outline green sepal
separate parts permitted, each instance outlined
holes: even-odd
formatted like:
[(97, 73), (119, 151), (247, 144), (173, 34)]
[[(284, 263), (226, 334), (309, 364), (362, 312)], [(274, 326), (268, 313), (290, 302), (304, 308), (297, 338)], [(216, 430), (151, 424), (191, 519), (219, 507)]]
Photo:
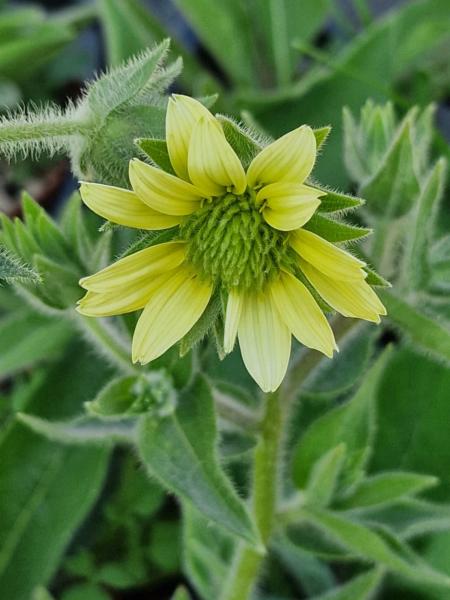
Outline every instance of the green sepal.
[(366, 265), (362, 268), (367, 274), (365, 281), (370, 285), (376, 287), (381, 287), (388, 288), (392, 287), (391, 283), (384, 278), (379, 274), (372, 268)]
[(314, 137), (315, 135), (317, 151), (319, 151), (323, 145), (326, 141), (333, 127), (329, 126), (324, 126), (326, 127), (316, 128), (318, 129), (313, 129)]
[(46, 304), (57, 309), (64, 309), (73, 307), (75, 303), (79, 300), (83, 292), (78, 284), (80, 277), (80, 272), (69, 265), (62, 265), (42, 255), (36, 255), (34, 259), (33, 263), (42, 277), (43, 283), (36, 291)]
[(211, 330), (218, 317), (222, 309), (220, 295), (217, 291), (212, 297), (202, 315), (187, 334), (183, 337), (180, 343), (180, 356), (183, 357), (195, 346), (203, 340)]
[(309, 231), (315, 233), (330, 242), (335, 243), (350, 241), (363, 238), (372, 233), (371, 229), (348, 224), (338, 221), (332, 219), (316, 213), (312, 217), (303, 227)]
[(165, 172), (175, 175), (175, 172), (171, 164), (166, 141), (164, 139), (150, 138), (139, 138), (135, 140), (136, 146), (155, 164), (161, 168)]
[(146, 231), (121, 254), (117, 259), (121, 259), (134, 253), (149, 247), (152, 246), (170, 241), (174, 238), (178, 231), (178, 227), (174, 227), (163, 231)]
[(311, 187), (312, 187), (326, 193), (326, 195), (320, 197), (320, 205), (318, 209), (319, 212), (328, 213), (351, 210), (363, 205), (365, 202), (363, 199), (346, 194), (330, 190), (314, 183)]
[(241, 162), (245, 170), (248, 167), (254, 157), (262, 150), (263, 146), (262, 141), (258, 139), (256, 135), (252, 135), (250, 131), (245, 129), (229, 117), (217, 113), (216, 117), (221, 124), (226, 138), (229, 143), (241, 161)]

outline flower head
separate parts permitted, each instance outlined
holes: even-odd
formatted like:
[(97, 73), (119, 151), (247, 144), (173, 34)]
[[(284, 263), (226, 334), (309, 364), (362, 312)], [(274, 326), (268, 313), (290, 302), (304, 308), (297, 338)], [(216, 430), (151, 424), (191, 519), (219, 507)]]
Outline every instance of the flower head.
[(346, 251), (303, 227), (317, 210), (324, 192), (306, 183), (316, 160), (316, 139), (310, 127), (303, 125), (263, 148), (254, 158), (246, 171), (226, 138), (221, 124), (202, 104), (187, 96), (172, 96), (169, 100), (166, 121), (167, 146), (173, 174), (136, 159), (130, 162), (129, 175), (133, 191), (91, 183), (82, 183), (81, 194), (84, 202), (95, 212), (111, 221), (125, 226), (156, 230), (174, 228), (172, 241), (147, 247), (80, 281), (87, 291), (77, 310), (88, 316), (115, 315), (143, 309), (133, 337), (132, 357), (134, 362), (146, 363), (158, 357), (185, 335), (202, 315), (214, 294), (219, 293), (225, 298), (224, 350), (230, 353), (238, 337), (243, 360), (249, 372), (264, 391), (273, 391), (279, 386), (287, 369), (292, 335), (305, 345), (331, 357), (336, 347), (332, 330), (318, 302), (319, 298), (343, 315), (378, 322), (385, 309), (367, 282), (365, 264)]

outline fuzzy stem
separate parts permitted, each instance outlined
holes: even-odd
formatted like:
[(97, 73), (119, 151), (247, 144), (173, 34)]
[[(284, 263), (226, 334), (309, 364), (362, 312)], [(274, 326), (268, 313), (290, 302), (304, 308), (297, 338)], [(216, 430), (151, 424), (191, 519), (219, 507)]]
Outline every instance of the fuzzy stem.
[(124, 373), (129, 375), (139, 373), (138, 369), (133, 365), (131, 361), (129, 348), (123, 342), (116, 331), (111, 328), (105, 321), (97, 318), (86, 317), (82, 315), (78, 315), (77, 322), (80, 326), (82, 330), (97, 346), (101, 352), (111, 359), (114, 364)]
[(69, 118), (57, 117), (51, 120), (46, 120), (35, 122), (7, 122), (0, 124), (0, 146), (4, 143), (27, 141), (43, 139), (51, 137), (60, 137), (77, 134), (89, 129), (91, 126), (90, 122), (72, 120)]
[[(272, 532), (276, 510), (276, 506), (280, 468), (280, 457), (282, 434), (283, 430), (279, 394), (275, 392), (266, 396), (266, 409), (264, 418), (261, 426), (260, 439), (255, 451), (253, 472), (252, 508), (255, 520), (260, 533), (262, 542), (266, 545)], [(241, 544), (237, 551), (231, 571), (222, 596), (222, 600), (247, 600), (252, 592), (264, 555), (251, 547)]]

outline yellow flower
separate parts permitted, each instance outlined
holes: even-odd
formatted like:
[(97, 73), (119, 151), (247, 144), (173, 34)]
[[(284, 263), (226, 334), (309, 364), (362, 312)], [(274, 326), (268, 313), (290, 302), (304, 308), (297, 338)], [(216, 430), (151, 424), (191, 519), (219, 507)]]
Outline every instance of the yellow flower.
[(174, 228), (173, 241), (151, 246), (120, 260), (96, 274), (82, 279), (80, 284), (88, 291), (77, 308), (83, 314), (93, 317), (115, 315), (143, 309), (133, 337), (132, 358), (134, 362), (147, 363), (161, 355), (187, 333), (203, 314), (213, 294), (220, 293), (225, 298), (224, 349), (230, 353), (238, 337), (244, 364), (263, 391), (273, 391), (280, 385), (288, 365), (292, 335), (304, 345), (318, 350), (330, 357), (337, 348), (330, 325), (314, 297), (315, 292), (329, 305), (343, 315), (378, 322), (386, 310), (366, 280), (365, 264), (346, 251), (303, 228), (318, 208), (323, 192), (305, 183), (313, 168), (316, 157), (316, 141), (312, 129), (305, 124), (262, 149), (246, 170), (225, 137), (221, 124), (205, 107), (192, 98), (176, 95), (169, 99), (166, 121), (167, 148), (175, 175), (135, 159), (130, 162), (129, 176), (133, 191), (91, 183), (81, 184), (81, 197), (92, 210), (108, 220), (125, 226), (154, 230)]

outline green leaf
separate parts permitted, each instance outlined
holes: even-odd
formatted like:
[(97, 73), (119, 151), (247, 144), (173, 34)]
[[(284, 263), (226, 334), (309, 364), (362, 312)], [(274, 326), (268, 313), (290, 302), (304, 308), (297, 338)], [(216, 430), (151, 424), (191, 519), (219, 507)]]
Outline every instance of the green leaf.
[(315, 557), (313, 553), (307, 551), (293, 543), (287, 536), (277, 535), (271, 547), (278, 558), (294, 580), (298, 582), (308, 595), (308, 597), (325, 592), (335, 585), (335, 579), (331, 569), (323, 562)]
[(412, 496), (438, 484), (438, 479), (432, 476), (420, 475), (415, 473), (401, 472), (385, 472), (363, 480), (352, 494), (344, 499), (339, 504), (339, 508), (347, 509), (362, 508), (375, 505), (392, 503), (406, 496)]
[(80, 445), (84, 446), (90, 444), (103, 446), (107, 446), (113, 443), (132, 443), (134, 439), (136, 426), (136, 422), (132, 420), (128, 420), (116, 421), (112, 423), (98, 419), (86, 417), (81, 417), (67, 421), (49, 421), (36, 416), (19, 413), (17, 415), (18, 421), (23, 424), (34, 432), (41, 435), (54, 442), (67, 445)]
[(245, 129), (229, 117), (218, 114), (216, 116), (222, 126), (226, 138), (229, 143), (241, 161), (242, 165), (246, 169), (254, 158), (262, 149), (265, 144), (265, 140), (259, 135), (249, 129)]
[(24, 263), (19, 258), (15, 256), (4, 247), (0, 246), (0, 278), (8, 283), (16, 281), (28, 281), (36, 283), (40, 283), (41, 279), (39, 273), (31, 266)]
[(381, 569), (374, 569), (354, 578), (347, 583), (337, 587), (319, 596), (315, 596), (310, 600), (372, 600), (378, 588), (383, 575)]
[(109, 65), (114, 66), (136, 54), (141, 50), (149, 46), (162, 37), (161, 29), (153, 19), (150, 12), (145, 10), (135, 0), (99, 0), (99, 14), (104, 31)]
[(208, 384), (203, 377), (198, 375), (191, 387), (181, 394), (177, 410), (173, 415), (162, 418), (143, 417), (140, 424), (138, 446), (140, 455), (150, 474), (155, 477), (172, 492), (193, 504), (205, 516), (229, 531), (253, 544), (258, 544), (258, 538), (244, 502), (239, 498), (230, 482), (220, 467), (216, 450), (217, 436), (213, 398)]
[(178, 586), (176, 590), (172, 596), (170, 600), (191, 600), (191, 596), (187, 590), (184, 586)]
[(373, 214), (382, 215), (384, 219), (395, 218), (403, 215), (410, 210), (420, 191), (420, 186), (415, 169), (414, 158), (414, 148), (411, 131), (414, 114), (412, 111), (404, 120), (392, 144), (380, 165), (378, 171), (372, 176), (370, 180), (364, 183), (360, 190), (361, 195), (366, 199), (366, 209)]
[(183, 539), (184, 571), (200, 596), (204, 600), (209, 600), (213, 598), (219, 598), (229, 571), (234, 546), (232, 538), (224, 534), (223, 530), (212, 524), (200, 513), (187, 503), (182, 503), (184, 532)]
[(370, 234), (373, 230), (363, 227), (355, 226), (332, 219), (316, 213), (312, 217), (303, 227), (308, 230), (319, 235), (328, 241), (336, 243), (360, 239), (365, 237)]
[(78, 284), (80, 278), (81, 272), (69, 265), (64, 266), (42, 255), (37, 255), (34, 259), (34, 263), (42, 278), (44, 284), (35, 290), (41, 298), (51, 307), (59, 309), (73, 308), (82, 295), (83, 291)]
[(11, 376), (25, 369), (45, 361), (53, 360), (59, 357), (73, 334), (73, 331), (69, 324), (62, 320), (56, 320), (33, 314), (22, 309), (0, 320), (0, 338), (2, 342), (2, 351), (0, 357), (0, 377)]
[(358, 207), (364, 204), (364, 200), (350, 195), (330, 190), (314, 183), (313, 187), (327, 193), (320, 198), (321, 203), (318, 210), (322, 213), (330, 213), (340, 211), (347, 211)]
[(14, 80), (22, 80), (27, 77), (42, 64), (47, 62), (51, 58), (66, 45), (74, 39), (76, 33), (72, 29), (61, 25), (57, 25), (49, 23), (44, 23), (38, 27), (30, 35), (22, 35), (13, 39), (8, 42), (1, 44), (0, 57), (0, 75), (9, 77)]
[(339, 352), (332, 361), (321, 361), (318, 365), (306, 379), (302, 388), (302, 393), (315, 398), (333, 398), (347, 391), (358, 382), (367, 370), (373, 350), (375, 332), (373, 326), (362, 325), (356, 327), (350, 334), (346, 335), (339, 345)]
[[(198, 36), (209, 50), (230, 78), (237, 83), (250, 83), (256, 80), (255, 70), (249, 57), (253, 55), (251, 44), (251, 38), (248, 34), (250, 24), (246, 15), (245, 7), (235, 2), (224, 3), (216, 0), (212, 1), (206, 0), (175, 0), (175, 5), (179, 8)], [(247, 56), (247, 60), (242, 59)]]
[(344, 462), (346, 451), (345, 443), (341, 443), (327, 452), (314, 463), (305, 489), (306, 501), (306, 505), (311, 505), (317, 507), (326, 507), (331, 503)]
[[(33, 589), (38, 585), (46, 585), (54, 573), (69, 542), (95, 502), (102, 487), (109, 456), (108, 450), (104, 448), (71, 448), (59, 446), (31, 432), (19, 423), (14, 422), (4, 431), (0, 441), (0, 452), (2, 459), (2, 468), (0, 474), (0, 500), (2, 507), (0, 518), (0, 590), (8, 590), (8, 596), (17, 600), (29, 600)], [(28, 411), (45, 418), (67, 418), (77, 411), (87, 394), (93, 393), (109, 373), (102, 364), (94, 360), (85, 345), (71, 345), (70, 351), (60, 362), (46, 371), (46, 376), (37, 387), (32, 385), (27, 399), (23, 399)], [(19, 578), (16, 565), (21, 565)]]
[(166, 140), (162, 139), (140, 138), (135, 140), (136, 145), (143, 151), (148, 158), (163, 170), (171, 174), (175, 174), (169, 157)]
[(33, 590), (31, 600), (54, 600), (54, 598), (46, 589), (41, 586), (39, 586)]
[(112, 69), (90, 84), (87, 89), (86, 102), (90, 109), (97, 115), (103, 119), (112, 111), (118, 108), (152, 85), (152, 79), (165, 58), (169, 47), (169, 41), (165, 40), (152, 48), (148, 48), (137, 56), (131, 58), (127, 61)]
[(93, 583), (80, 583), (75, 585), (74, 585), (64, 592), (60, 600), (111, 600), (111, 596), (99, 586)]
[(420, 348), (430, 353), (440, 360), (450, 361), (450, 330), (444, 323), (432, 318), (422, 311), (422, 309), (414, 306), (406, 300), (400, 298), (391, 291), (384, 291), (380, 290), (380, 296), (387, 310), (389, 320), (399, 327), (406, 336)]
[(366, 265), (366, 266), (362, 267), (367, 274), (367, 276), (365, 280), (368, 284), (372, 286), (389, 288), (392, 287), (391, 283), (384, 278), (372, 268)]
[(347, 455), (345, 464), (343, 468), (347, 486), (353, 484), (361, 478), (361, 473), (368, 458), (374, 433), (374, 402), (377, 386), (388, 356), (388, 352), (384, 352), (378, 359), (366, 376), (359, 389), (351, 400), (333, 409), (313, 422), (301, 438), (294, 453), (293, 460), (293, 476), (296, 486), (303, 489), (306, 485), (314, 465), (324, 454), (341, 443), (345, 443), (347, 448)]
[[(441, 586), (450, 589), (450, 577), (436, 571), (424, 563), (418, 558), (412, 563), (408, 562), (377, 533), (365, 526), (335, 512), (312, 508), (305, 508), (304, 513), (307, 520), (325, 531), (345, 547), (363, 559), (383, 566), (412, 580), (426, 584)], [(414, 556), (411, 552), (408, 556)]]
[(442, 157), (431, 170), (426, 179), (414, 208), (408, 228), (408, 234), (405, 239), (406, 245), (401, 271), (401, 275), (405, 288), (412, 291), (423, 289), (426, 285), (429, 276), (428, 253), (430, 244), (434, 239), (435, 221), (438, 213), (439, 205), (444, 190), (447, 170), (447, 161)]
[(450, 492), (450, 447), (448, 443), (448, 403), (450, 384), (450, 371), (446, 365), (439, 363), (411, 348), (402, 348), (392, 355), (379, 388), (377, 403), (379, 411), (378, 441), (372, 461), (372, 472), (399, 469), (429, 474), (438, 477), (441, 483), (436, 489), (429, 492), (430, 497), (447, 503)]

